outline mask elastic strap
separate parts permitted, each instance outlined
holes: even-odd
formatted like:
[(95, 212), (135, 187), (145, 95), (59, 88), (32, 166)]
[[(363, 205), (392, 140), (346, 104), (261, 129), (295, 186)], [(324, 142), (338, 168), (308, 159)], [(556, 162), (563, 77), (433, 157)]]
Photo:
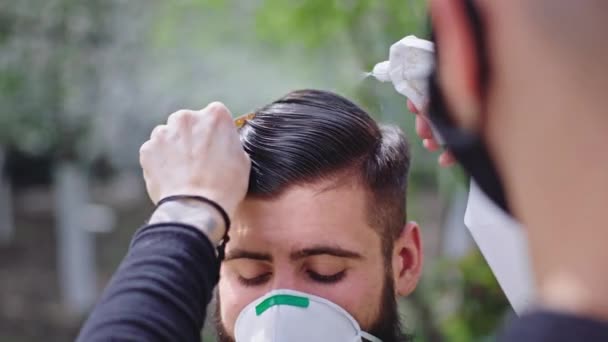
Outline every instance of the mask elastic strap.
[(382, 340), (364, 331), (360, 331), (358, 337), (364, 338), (366, 340), (372, 342), (382, 342)]

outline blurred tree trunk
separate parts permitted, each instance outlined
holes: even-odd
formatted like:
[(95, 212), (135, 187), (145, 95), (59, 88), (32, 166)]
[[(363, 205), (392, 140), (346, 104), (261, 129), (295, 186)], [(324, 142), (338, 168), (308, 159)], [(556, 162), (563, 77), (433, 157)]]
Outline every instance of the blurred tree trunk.
[(12, 208), (12, 195), (11, 186), (5, 174), (5, 167), (6, 153), (3, 147), (0, 145), (0, 245), (9, 244), (12, 240), (14, 233), (13, 211)]

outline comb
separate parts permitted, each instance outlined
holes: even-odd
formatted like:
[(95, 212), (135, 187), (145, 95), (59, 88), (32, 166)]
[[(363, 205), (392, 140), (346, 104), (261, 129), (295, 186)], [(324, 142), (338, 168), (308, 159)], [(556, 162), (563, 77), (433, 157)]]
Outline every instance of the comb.
[(255, 118), (256, 114), (254, 113), (250, 113), (237, 117), (234, 121), (234, 122), (238, 129), (239, 128), (243, 127), (246, 123), (246, 122)]

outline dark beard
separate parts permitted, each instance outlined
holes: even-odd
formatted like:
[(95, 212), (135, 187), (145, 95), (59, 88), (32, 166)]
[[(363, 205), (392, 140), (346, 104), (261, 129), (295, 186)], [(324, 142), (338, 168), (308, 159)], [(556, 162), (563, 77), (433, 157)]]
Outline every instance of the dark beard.
[(216, 332), (217, 339), (215, 340), (218, 342), (235, 342), (234, 338), (229, 335), (221, 319), (220, 308), (220, 301), (219, 292), (216, 286), (215, 295), (214, 293), (215, 309), (213, 315), (213, 322)]
[[(403, 332), (398, 311), (394, 288), (394, 284), (391, 274), (386, 274), (384, 284), (381, 296), (382, 296), (378, 317), (372, 325), (362, 327), (363, 330), (379, 338), (384, 342), (404, 342), (411, 341), (412, 337)], [(227, 332), (221, 320), (220, 313), (220, 299), (217, 290), (215, 296), (215, 302), (214, 323), (217, 335), (217, 341), (222, 342), (236, 342)]]
[(389, 272), (385, 277), (382, 293), (381, 305), (379, 310), (379, 314), (375, 322), (368, 327), (362, 327), (363, 330), (379, 338), (384, 342), (407, 342), (413, 340), (412, 336), (404, 333), (399, 314), (397, 302), (395, 296), (394, 281)]

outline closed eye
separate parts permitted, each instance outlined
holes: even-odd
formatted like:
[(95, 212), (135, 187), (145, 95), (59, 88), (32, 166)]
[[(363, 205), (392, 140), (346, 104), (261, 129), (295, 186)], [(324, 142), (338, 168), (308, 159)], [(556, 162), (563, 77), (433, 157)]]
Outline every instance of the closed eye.
[(268, 281), (271, 277), (272, 273), (268, 272), (252, 278), (247, 278), (240, 276), (238, 276), (239, 282), (244, 285), (252, 287), (253, 286), (258, 286), (262, 285)]
[(340, 281), (344, 278), (346, 274), (346, 270), (341, 271), (337, 273), (330, 275), (326, 275), (320, 274), (310, 270), (308, 270), (307, 273), (311, 279), (317, 282), (327, 284), (331, 284), (336, 283)]

